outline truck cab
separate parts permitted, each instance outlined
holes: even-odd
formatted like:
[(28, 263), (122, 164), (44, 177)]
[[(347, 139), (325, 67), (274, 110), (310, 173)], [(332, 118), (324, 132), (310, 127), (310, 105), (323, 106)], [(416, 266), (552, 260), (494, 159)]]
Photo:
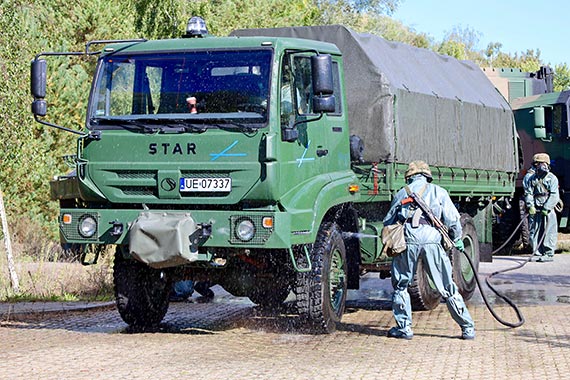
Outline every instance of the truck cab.
[[(52, 197), (60, 201), (59, 225), (63, 243), (87, 247), (116, 246), (115, 275), (118, 309), (127, 323), (144, 325), (160, 321), (167, 309), (167, 293), (171, 283), (180, 279), (206, 277), (238, 296), (248, 296), (260, 304), (281, 303), (298, 282), (297, 277), (306, 277), (310, 271), (319, 270), (309, 249), (320, 238), (324, 226), (340, 231), (340, 227), (330, 227), (332, 218), (343, 220), (343, 230), (357, 232), (356, 217), (341, 218), (359, 196), (356, 176), (350, 167), (349, 137), (342, 86), (342, 57), (337, 47), (329, 43), (288, 38), (252, 37), (210, 37), (204, 30), (173, 40), (105, 42), (101, 51), (88, 53), (98, 56), (83, 132), (78, 130), (77, 152), (72, 159), (75, 171), (51, 181)], [(335, 270), (338, 284), (328, 291), (337, 302), (319, 323), (328, 330), (341, 315), (348, 281), (344, 245)], [(33, 109), (37, 120), (47, 124), (45, 92), (46, 62), (40, 53), (32, 64)], [(358, 284), (358, 248), (348, 257)], [(144, 291), (134, 279), (154, 284)]]

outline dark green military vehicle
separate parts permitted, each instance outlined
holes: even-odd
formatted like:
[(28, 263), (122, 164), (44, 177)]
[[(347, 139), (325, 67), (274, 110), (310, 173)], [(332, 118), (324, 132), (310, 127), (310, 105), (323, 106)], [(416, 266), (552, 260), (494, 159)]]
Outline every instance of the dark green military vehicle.
[[(482, 69), (491, 81), (510, 103), (512, 108), (521, 145), (519, 152), (522, 169), (517, 180), (513, 208), (505, 210), (503, 227), (509, 225), (515, 226), (522, 221), (522, 229), (515, 234), (513, 242), (526, 249), (530, 249), (528, 238), (528, 223), (526, 223), (526, 209), (524, 205), (522, 179), (527, 169), (531, 167), (533, 155), (537, 153), (548, 153), (551, 159), (551, 170), (559, 178), (560, 194), (563, 204), (558, 213), (558, 226), (560, 231), (567, 232), (569, 228), (568, 220), (570, 213), (570, 131), (569, 126), (570, 104), (570, 90), (558, 92), (553, 90), (553, 78), (555, 74), (548, 66), (544, 66), (535, 72), (524, 72), (519, 69), (510, 68)], [(509, 244), (507, 248), (513, 245)]]
[[(230, 37), (210, 37), (195, 19), (185, 39), (109, 42), (97, 53), (89, 43), (85, 54), (98, 56), (84, 129), (79, 134), (73, 172), (52, 181), (52, 197), (62, 204), (59, 219), (62, 242), (94, 250), (111, 244), (117, 247), (114, 267), (117, 307), (124, 321), (134, 326), (160, 323), (168, 308), (168, 296), (173, 280), (207, 278), (237, 296), (245, 296), (266, 308), (293, 301), (300, 319), (319, 332), (332, 332), (342, 317), (348, 289), (358, 289), (361, 273), (373, 271), (389, 277), (390, 259), (382, 254), (378, 235), (393, 196), (403, 184), (408, 161), (422, 158), (431, 165), (435, 182), (447, 188), (461, 213), (466, 250), (477, 266), (480, 259), (490, 259), (494, 208), (513, 194), (518, 170), (517, 138), (510, 107), (476, 65), (336, 26), (235, 31)], [(41, 53), (32, 64), (33, 108), (37, 121), (57, 126), (45, 120), (46, 56), (59, 53)], [(420, 268), (411, 290), (415, 309), (432, 309), (441, 302)], [(474, 272), (456, 251), (453, 255), (454, 276), (465, 298), (470, 298), (475, 288)]]

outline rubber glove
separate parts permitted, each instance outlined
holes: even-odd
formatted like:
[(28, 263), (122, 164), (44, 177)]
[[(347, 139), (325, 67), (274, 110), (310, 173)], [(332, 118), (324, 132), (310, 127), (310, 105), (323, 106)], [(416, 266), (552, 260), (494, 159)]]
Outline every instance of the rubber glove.
[(454, 245), (455, 245), (455, 248), (462, 252), (464, 252), (465, 248), (464, 249), (464, 244), (462, 239), (460, 239), (456, 241)]
[(528, 211), (529, 215), (535, 215), (536, 213), (536, 208), (533, 206), (531, 206)]
[(542, 211), (541, 209), (541, 214), (544, 216), (548, 216), (549, 212), (549, 210), (547, 210), (543, 209)]

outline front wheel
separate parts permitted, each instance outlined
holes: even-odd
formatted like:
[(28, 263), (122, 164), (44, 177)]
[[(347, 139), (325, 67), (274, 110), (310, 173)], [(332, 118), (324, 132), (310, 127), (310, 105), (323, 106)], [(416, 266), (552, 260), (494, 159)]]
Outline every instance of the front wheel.
[(123, 321), (132, 326), (141, 327), (148, 327), (156, 325), (160, 323), (168, 310), (171, 287), (171, 282), (167, 275), (164, 271), (151, 268), (144, 264), (135, 260), (130, 260), (122, 258), (122, 253), (118, 251), (115, 256), (114, 267), (114, 273), (115, 295), (117, 308)]
[(305, 273), (297, 273), (296, 289), (297, 301), (297, 308), (301, 318), (305, 320), (315, 332), (326, 333), (331, 333), (336, 330), (336, 326), (340, 321), (344, 311), (347, 289), (347, 273), (346, 250), (339, 226), (335, 223), (327, 223), (322, 225), (314, 245), (310, 253), (310, 257), (312, 264), (312, 271)]

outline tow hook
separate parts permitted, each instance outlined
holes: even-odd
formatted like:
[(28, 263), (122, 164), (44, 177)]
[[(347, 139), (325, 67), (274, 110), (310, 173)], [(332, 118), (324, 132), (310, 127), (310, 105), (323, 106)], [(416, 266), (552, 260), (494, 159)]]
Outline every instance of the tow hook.
[(189, 236), (190, 242), (190, 251), (194, 253), (198, 252), (199, 246), (203, 244), (207, 240), (209, 239), (212, 233), (212, 225), (209, 223), (200, 223), (196, 225), (198, 227), (194, 233)]
[(111, 236), (121, 236), (124, 230), (124, 226), (123, 223), (122, 223), (117, 220), (115, 220), (108, 223), (112, 225), (112, 230), (110, 233)]

